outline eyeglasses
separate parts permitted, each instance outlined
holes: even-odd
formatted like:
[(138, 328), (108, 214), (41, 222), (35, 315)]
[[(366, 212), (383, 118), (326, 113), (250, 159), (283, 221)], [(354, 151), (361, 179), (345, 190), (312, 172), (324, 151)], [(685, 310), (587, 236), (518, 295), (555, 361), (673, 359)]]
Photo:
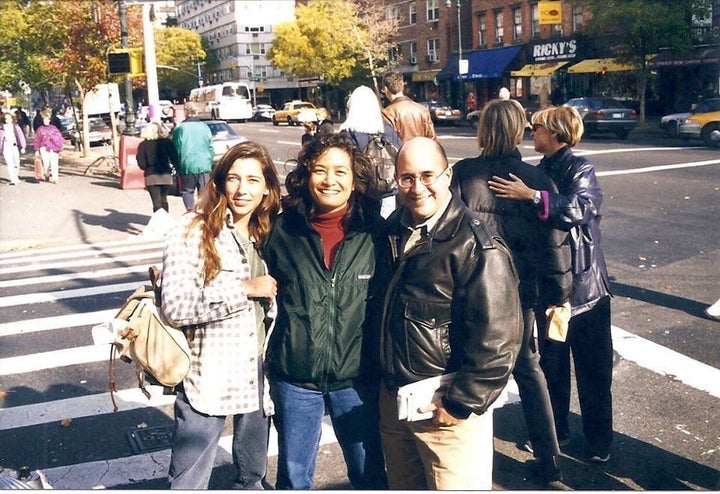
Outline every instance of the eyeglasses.
[(409, 175), (403, 175), (398, 178), (398, 187), (405, 189), (409, 189), (413, 187), (418, 179), (425, 187), (432, 187), (449, 168), (449, 163), (439, 174), (435, 174), (435, 172), (422, 172), (419, 176)]

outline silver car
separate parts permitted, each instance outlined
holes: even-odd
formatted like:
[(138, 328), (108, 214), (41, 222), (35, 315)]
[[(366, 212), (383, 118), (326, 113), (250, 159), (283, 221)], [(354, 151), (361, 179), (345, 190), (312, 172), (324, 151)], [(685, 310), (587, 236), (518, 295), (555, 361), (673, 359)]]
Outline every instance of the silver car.
[(212, 135), (212, 144), (214, 152), (214, 157), (213, 162), (216, 163), (225, 154), (227, 150), (240, 143), (247, 141), (245, 137), (238, 135), (230, 125), (225, 120), (207, 120), (209, 121), (204, 121), (210, 128)]

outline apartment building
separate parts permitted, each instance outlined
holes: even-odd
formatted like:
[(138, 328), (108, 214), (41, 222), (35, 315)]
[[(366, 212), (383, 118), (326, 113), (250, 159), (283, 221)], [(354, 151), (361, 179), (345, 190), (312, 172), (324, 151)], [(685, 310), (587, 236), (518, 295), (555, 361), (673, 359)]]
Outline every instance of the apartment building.
[(273, 0), (269, 1), (247, 0), (176, 0), (177, 26), (199, 33), (206, 40), (209, 51), (209, 58), (217, 61), (217, 66), (205, 70), (205, 84), (213, 84), (229, 81), (247, 81), (255, 88), (257, 101), (279, 106), (286, 100), (297, 96), (300, 87), (308, 84), (283, 75), (282, 71), (272, 66), (266, 56), (274, 36), (274, 27), (283, 22), (294, 20), (295, 0)]

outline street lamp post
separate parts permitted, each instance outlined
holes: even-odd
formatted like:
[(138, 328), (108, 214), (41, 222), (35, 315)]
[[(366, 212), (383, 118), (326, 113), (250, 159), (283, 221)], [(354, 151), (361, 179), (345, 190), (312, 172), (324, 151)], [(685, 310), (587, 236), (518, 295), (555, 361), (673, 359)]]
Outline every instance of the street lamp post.
[[(467, 64), (463, 64), (462, 53), (462, 42), (461, 19), (461, 0), (456, 0), (457, 20), (458, 44), (458, 67), (459, 95), (459, 107), (462, 111), (464, 104), (464, 84), (463, 77), (467, 72)], [(452, 0), (446, 0), (445, 3), (447, 8), (452, 8)]]
[[(126, 104), (125, 115), (125, 128), (122, 134), (136, 136), (139, 132), (135, 125), (136, 123), (136, 114), (133, 101), (132, 90), (132, 80), (130, 75), (125, 75), (125, 100)], [(119, 0), (118, 8), (121, 31), (121, 47), (128, 48), (127, 13), (127, 8), (125, 0)]]

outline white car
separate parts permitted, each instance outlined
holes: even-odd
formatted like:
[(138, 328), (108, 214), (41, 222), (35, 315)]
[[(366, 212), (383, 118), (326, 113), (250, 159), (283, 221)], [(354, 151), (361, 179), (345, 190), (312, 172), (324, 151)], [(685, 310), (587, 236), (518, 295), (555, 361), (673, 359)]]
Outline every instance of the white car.
[(720, 98), (714, 98), (712, 99), (708, 99), (698, 104), (695, 108), (688, 112), (683, 112), (666, 115), (662, 117), (659, 125), (668, 135), (678, 135), (680, 128), (691, 115), (697, 113), (703, 113), (720, 110)]
[(237, 144), (247, 141), (245, 137), (238, 135), (226, 121), (222, 120), (203, 121), (209, 126), (212, 133), (212, 144), (214, 152), (214, 156), (213, 163), (217, 163), (220, 158), (226, 153), (226, 151)]

